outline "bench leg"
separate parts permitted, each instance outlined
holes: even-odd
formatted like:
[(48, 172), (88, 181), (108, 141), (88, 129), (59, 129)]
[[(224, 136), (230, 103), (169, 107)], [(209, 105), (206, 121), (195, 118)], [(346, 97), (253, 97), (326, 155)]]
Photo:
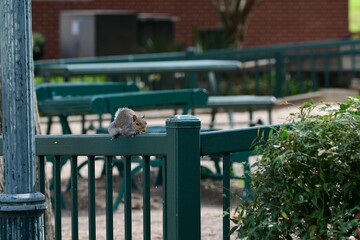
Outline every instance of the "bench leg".
[(253, 110), (251, 109), (249, 109), (249, 119), (250, 121), (248, 122), (253, 123)]
[(60, 115), (59, 118), (62, 128), (63, 132), (63, 134), (71, 134), (71, 130), (67, 119), (67, 116), (63, 115)]
[(272, 110), (270, 107), (268, 110), (268, 115), (269, 119), (267, 120), (269, 120), (269, 124), (272, 124)]
[(49, 135), (51, 130), (52, 122), (53, 124), (52, 118), (50, 115), (48, 118), (47, 131), (47, 135)]
[(211, 113), (211, 119), (209, 128), (212, 129), (214, 128), (215, 118), (217, 112), (217, 108), (212, 108)]
[(233, 117), (233, 110), (231, 109), (227, 109), (228, 116), (229, 120), (229, 124), (231, 128), (235, 128), (234, 118)]
[(81, 122), (82, 134), (85, 134), (86, 132), (85, 126), (86, 118), (85, 120), (85, 115), (81, 115)]

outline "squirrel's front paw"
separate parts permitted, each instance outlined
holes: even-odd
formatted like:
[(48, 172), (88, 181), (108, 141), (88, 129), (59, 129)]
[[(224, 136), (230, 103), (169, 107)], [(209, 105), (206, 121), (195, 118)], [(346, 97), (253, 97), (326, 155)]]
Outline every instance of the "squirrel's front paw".
[(112, 140), (113, 140), (117, 138), (120, 134), (115, 134), (117, 135), (112, 135), (111, 141)]
[(132, 138), (133, 137), (139, 134), (139, 132), (134, 132), (136, 133), (132, 134)]

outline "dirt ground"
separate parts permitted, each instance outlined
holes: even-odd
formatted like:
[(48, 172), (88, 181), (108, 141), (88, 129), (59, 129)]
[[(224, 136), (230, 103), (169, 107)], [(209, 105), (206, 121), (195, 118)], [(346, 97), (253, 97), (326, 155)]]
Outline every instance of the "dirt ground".
[[(201, 220), (202, 224), (202, 239), (220, 239), (222, 232), (222, 181), (206, 179), (201, 181), (201, 196), (202, 216)], [(153, 185), (151, 189), (151, 239), (163, 239), (162, 236), (162, 198), (161, 196), (162, 190), (161, 186), (155, 186)], [(143, 223), (143, 207), (141, 191), (141, 172), (135, 178), (140, 190), (133, 190), (132, 195), (132, 199), (133, 239), (143, 239), (142, 233)], [(96, 239), (105, 239), (105, 184), (104, 177), (101, 177), (96, 180)], [(79, 179), (79, 239), (88, 239), (88, 232), (87, 201), (88, 197), (87, 190), (87, 179)], [(114, 239), (124, 239), (124, 204), (122, 203), (119, 208), (114, 214)], [(63, 210), (62, 223), (63, 227), (62, 231), (63, 239), (71, 239), (71, 214), (70, 210)], [(241, 195), (242, 189), (241, 190), (242, 183), (238, 180), (232, 180), (232, 188), (234, 204)], [(114, 192), (114, 201), (117, 195), (121, 181), (119, 175), (113, 176)], [(154, 183), (157, 172), (157, 169), (152, 169), (151, 173), (152, 177), (152, 183)], [(70, 209), (70, 194), (65, 192), (65, 199)], [(66, 188), (67, 182), (67, 178), (63, 183), (63, 187)]]
[[(202, 179), (201, 184), (201, 231), (202, 239), (207, 240), (222, 239), (222, 181), (207, 179)], [(284, 99), (294, 103), (285, 105), (279, 102), (279, 106), (274, 109), (273, 114), (273, 123), (281, 123), (285, 122), (290, 113), (297, 111), (297, 105), (309, 98), (314, 98), (332, 102), (344, 101), (347, 96), (356, 96), (357, 92), (352, 91), (334, 90), (331, 92), (325, 91), (311, 95), (304, 95), (297, 98)], [(102, 166), (97, 163), (96, 166), (98, 178), (96, 180), (96, 239), (105, 239), (105, 184), (104, 177), (101, 177), (101, 172)], [(162, 187), (153, 185), (151, 189), (151, 239), (158, 240), (162, 239), (162, 199), (161, 195)], [(133, 239), (143, 239), (142, 233), (143, 219), (142, 214), (141, 171), (135, 178), (140, 189), (132, 192), (132, 203), (133, 207), (132, 215)], [(88, 239), (87, 192), (87, 178), (79, 178), (79, 184), (78, 188), (79, 196), (79, 239)], [(122, 202), (119, 209), (114, 214), (114, 239), (124, 239), (124, 211)], [(156, 113), (152, 112), (141, 112), (146, 116), (149, 125), (154, 125), (163, 124), (170, 113), (165, 111), (163, 112), (156, 111)], [(68, 210), (62, 210), (62, 233), (63, 239), (71, 239), (71, 212)], [(236, 203), (241, 196), (242, 188), (242, 182), (239, 180), (232, 180), (232, 204), (236, 205)], [(244, 127), (248, 125), (249, 114), (245, 112), (237, 112), (234, 117), (237, 128)], [(217, 116), (215, 128), (227, 129), (229, 127), (227, 123), (228, 118), (226, 113), (221, 113)], [(119, 190), (121, 179), (116, 170), (114, 170), (113, 182), (114, 198), (115, 199)], [(62, 171), (62, 182), (63, 188), (65, 191), (69, 178), (70, 167), (66, 165)], [(205, 112), (198, 112), (197, 115), (201, 121), (203, 126), (207, 126), (210, 120), (210, 116)], [(266, 111), (258, 111), (253, 114), (255, 119), (261, 118), (267, 121), (267, 115)], [(80, 133), (80, 123), (75, 121), (70, 125), (74, 133)], [(51, 134), (61, 134), (61, 130), (59, 124), (54, 124)], [(152, 183), (154, 184), (157, 171), (156, 167), (151, 169)], [(65, 200), (70, 208), (70, 194), (65, 192)], [(46, 126), (45, 119), (42, 119), (42, 131), (45, 132)], [(48, 176), (51, 177), (51, 164), (48, 164), (47, 169)], [(203, 164), (212, 168), (211, 161), (202, 161)], [(241, 167), (237, 166), (234, 170), (241, 174)], [(154, 118), (160, 115), (164, 115), (160, 119)], [(230, 239), (236, 239), (235, 235)]]

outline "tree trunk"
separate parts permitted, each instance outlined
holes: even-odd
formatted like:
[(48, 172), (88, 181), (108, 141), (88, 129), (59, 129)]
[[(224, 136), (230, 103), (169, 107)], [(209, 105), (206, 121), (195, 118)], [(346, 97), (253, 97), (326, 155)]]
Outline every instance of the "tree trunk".
[(222, 23), (224, 28), (225, 37), (227, 41), (227, 45), (230, 47), (237, 47), (237, 48), (241, 47), (244, 40), (245, 35), (247, 26), (247, 20), (251, 12), (255, 7), (261, 0), (209, 0), (218, 12), (221, 18)]

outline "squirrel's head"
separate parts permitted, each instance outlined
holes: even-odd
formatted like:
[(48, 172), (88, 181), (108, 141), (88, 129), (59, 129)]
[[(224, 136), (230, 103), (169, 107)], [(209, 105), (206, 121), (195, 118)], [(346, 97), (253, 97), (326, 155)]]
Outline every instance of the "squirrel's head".
[(144, 114), (143, 116), (140, 117), (142, 118), (137, 117), (137, 115), (133, 115), (132, 118), (132, 120), (134, 128), (140, 132), (146, 132), (147, 123), (144, 118)]

